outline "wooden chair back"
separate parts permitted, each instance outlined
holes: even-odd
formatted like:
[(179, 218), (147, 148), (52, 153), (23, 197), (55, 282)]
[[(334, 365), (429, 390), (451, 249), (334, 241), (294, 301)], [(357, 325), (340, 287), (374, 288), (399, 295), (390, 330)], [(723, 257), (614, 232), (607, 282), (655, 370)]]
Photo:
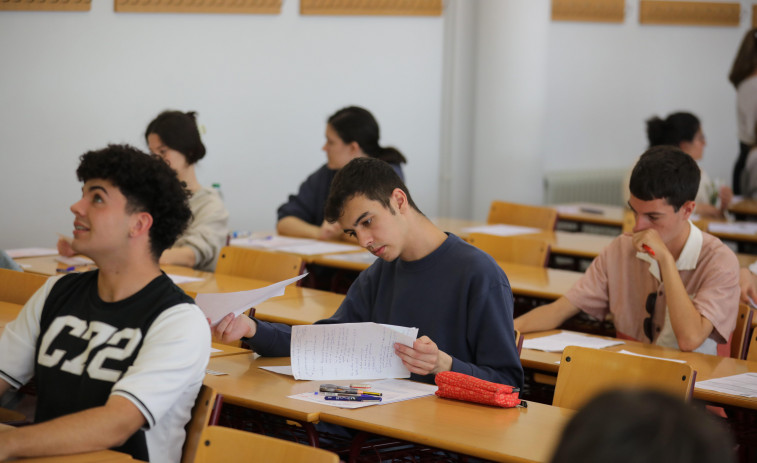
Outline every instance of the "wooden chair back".
[(221, 274), (237, 276), (276, 282), (295, 277), (301, 274), (304, 268), (302, 257), (294, 255), (263, 250), (231, 246), (227, 246), (221, 249), (215, 272)]
[(750, 328), (752, 324), (753, 315), (753, 311), (748, 304), (740, 303), (736, 323), (731, 339), (731, 344), (730, 357), (738, 359), (745, 359), (747, 354), (749, 343)]
[(521, 353), (524, 340), (524, 336), (516, 329), (514, 332), (515, 341), (518, 354), (520, 356)]
[(691, 399), (696, 373), (690, 365), (671, 361), (575, 346), (569, 346), (564, 350), (556, 382), (553, 405), (578, 410), (587, 400), (608, 389), (642, 387), (661, 390), (685, 400)]
[(339, 458), (337, 454), (321, 449), (289, 441), (241, 430), (218, 426), (210, 426), (205, 429), (197, 452), (196, 463), (246, 463), (250, 461), (273, 462), (339, 463)]
[(491, 204), (487, 220), (488, 224), (506, 224), (537, 228), (550, 231), (555, 229), (557, 221), (557, 211), (549, 207), (527, 205), (494, 200)]
[(497, 261), (508, 262), (535, 266), (546, 267), (549, 259), (550, 246), (546, 239), (533, 238), (520, 236), (499, 236), (477, 233), (471, 233), (468, 238), (468, 242), (490, 255)]
[(199, 448), (203, 432), (208, 426), (217, 424), (220, 413), (222, 398), (213, 388), (202, 384), (193, 408), (190, 420), (185, 427), (186, 436), (182, 451), (181, 463), (191, 463), (195, 461), (198, 448)]
[(747, 349), (746, 360), (753, 361), (757, 361), (757, 328), (753, 329), (749, 338), (750, 340), (748, 344)]
[(635, 226), (635, 217), (633, 213), (630, 209), (626, 209), (623, 216), (622, 233), (632, 233)]
[(47, 281), (48, 277), (43, 275), (32, 273), (15, 271), (7, 269), (0, 269), (0, 300), (17, 304), (25, 304), (32, 295)]
[(0, 408), (0, 423), (8, 425), (12, 425), (29, 424), (28, 420), (27, 420), (25, 415), (21, 413), (14, 410), (4, 408)]

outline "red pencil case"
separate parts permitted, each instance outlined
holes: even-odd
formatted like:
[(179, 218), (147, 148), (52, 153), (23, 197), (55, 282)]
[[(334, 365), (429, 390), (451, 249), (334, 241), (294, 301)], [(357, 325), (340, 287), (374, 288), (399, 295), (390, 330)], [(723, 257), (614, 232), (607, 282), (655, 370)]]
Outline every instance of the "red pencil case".
[(519, 399), (519, 389), (512, 386), (490, 382), (457, 372), (446, 371), (436, 375), (435, 381), (438, 387), (436, 395), (440, 397), (510, 408), (518, 406), (526, 406), (526, 402)]

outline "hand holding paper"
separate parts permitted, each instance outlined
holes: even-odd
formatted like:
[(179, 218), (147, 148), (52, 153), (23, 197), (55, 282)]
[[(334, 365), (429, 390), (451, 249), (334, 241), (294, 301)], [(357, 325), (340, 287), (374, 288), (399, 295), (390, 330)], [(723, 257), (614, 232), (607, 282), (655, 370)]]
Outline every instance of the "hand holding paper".
[(305, 273), (296, 277), (286, 280), (261, 288), (252, 290), (228, 293), (199, 293), (195, 299), (196, 304), (201, 308), (205, 315), (211, 322), (211, 326), (215, 326), (223, 317), (230, 313), (234, 313), (237, 316), (241, 314), (250, 308), (261, 303), (270, 298), (283, 295), (285, 290), (285, 287), (305, 277), (308, 273)]

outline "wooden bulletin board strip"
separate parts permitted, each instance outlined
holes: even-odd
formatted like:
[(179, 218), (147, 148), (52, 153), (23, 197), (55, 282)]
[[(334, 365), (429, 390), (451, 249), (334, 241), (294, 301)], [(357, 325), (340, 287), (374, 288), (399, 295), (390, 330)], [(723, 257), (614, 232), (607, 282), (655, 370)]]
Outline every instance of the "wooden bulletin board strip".
[(11, 11), (89, 11), (91, 8), (91, 0), (0, 0), (0, 10)]
[(300, 0), (300, 14), (305, 15), (372, 15), (427, 16), (442, 16), (442, 0)]
[(117, 12), (140, 13), (184, 13), (256, 14), (280, 14), (282, 0), (115, 0), (114, 9)]
[(645, 24), (680, 25), (711, 26), (731, 26), (738, 27), (740, 18), (740, 4), (733, 2), (728, 3), (710, 2), (646, 0), (640, 0), (640, 23)]
[(597, 22), (620, 23), (624, 22), (625, 12), (625, 0), (552, 0), (551, 20), (556, 21), (580, 21)]

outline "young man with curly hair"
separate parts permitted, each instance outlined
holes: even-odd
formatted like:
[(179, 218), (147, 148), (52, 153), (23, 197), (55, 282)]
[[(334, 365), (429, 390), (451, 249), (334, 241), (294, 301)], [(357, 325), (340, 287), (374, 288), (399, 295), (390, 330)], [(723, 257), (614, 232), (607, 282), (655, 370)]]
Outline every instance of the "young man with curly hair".
[(210, 331), (201, 310), (159, 269), (158, 258), (184, 230), (191, 215), (187, 202), (187, 192), (168, 165), (131, 147), (113, 145), (83, 154), (76, 174), (83, 183), (82, 198), (70, 207), (74, 215), (73, 250), (93, 259), (99, 269), (50, 279), (25, 305), (18, 318), (6, 326), (0, 339), (0, 393), (23, 385), (33, 376), (36, 381), (38, 396), (35, 424), (0, 432), (0, 458), (69, 454), (113, 448), (145, 461), (179, 462), (185, 428), (209, 358)]

